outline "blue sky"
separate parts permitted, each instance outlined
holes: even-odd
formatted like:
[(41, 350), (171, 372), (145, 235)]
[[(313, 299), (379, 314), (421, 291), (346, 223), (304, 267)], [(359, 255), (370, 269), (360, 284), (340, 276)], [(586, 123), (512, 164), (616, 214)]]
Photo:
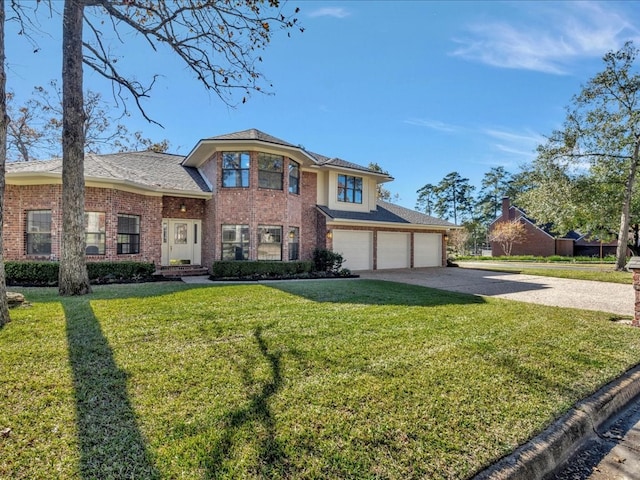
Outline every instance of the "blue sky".
[[(428, 183), (437, 183), (449, 172), (456, 171), (479, 187), (483, 174), (493, 167), (502, 166), (513, 173), (534, 157), (535, 148), (552, 130), (562, 125), (566, 105), (589, 78), (602, 69), (602, 55), (632, 39), (640, 47), (640, 1), (583, 2), (345, 1), (290, 1), (284, 9), (301, 8), (299, 16), (305, 33), (292, 32), (291, 39), (278, 31), (263, 56), (262, 72), (273, 87), (273, 95), (256, 94), (236, 108), (228, 108), (215, 95), (206, 91), (172, 54), (165, 52), (153, 53), (145, 44), (127, 36), (113, 46), (127, 70), (141, 80), (160, 74), (150, 98), (143, 104), (148, 114), (165, 128), (147, 123), (131, 104), (126, 126), (156, 140), (169, 139), (172, 153), (187, 154), (199, 139), (253, 127), (318, 153), (365, 165), (375, 161), (396, 178), (387, 188), (400, 196), (399, 204), (414, 208), (417, 189)], [(42, 34), (36, 36), (38, 51), (9, 25), (7, 35), (8, 88), (20, 99), (28, 98), (33, 88), (60, 76), (60, 16), (50, 21), (40, 15)], [(109, 85), (85, 69), (85, 87), (109, 95)]]

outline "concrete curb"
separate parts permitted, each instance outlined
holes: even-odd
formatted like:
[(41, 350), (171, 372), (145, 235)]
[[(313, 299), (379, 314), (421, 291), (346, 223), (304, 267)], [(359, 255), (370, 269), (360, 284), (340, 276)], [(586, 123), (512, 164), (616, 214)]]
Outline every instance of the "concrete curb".
[(490, 467), (474, 476), (472, 480), (503, 480), (508, 479), (539, 480), (554, 470), (570, 456), (578, 447), (595, 434), (595, 430), (601, 426), (607, 419), (619, 411), (640, 394), (640, 364), (596, 392), (595, 394), (580, 402), (566, 414), (553, 423), (550, 427)]

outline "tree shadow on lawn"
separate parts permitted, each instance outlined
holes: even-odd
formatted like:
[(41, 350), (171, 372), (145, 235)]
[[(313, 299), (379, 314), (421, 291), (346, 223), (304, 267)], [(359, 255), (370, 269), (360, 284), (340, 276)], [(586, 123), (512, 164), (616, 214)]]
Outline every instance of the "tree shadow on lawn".
[(380, 270), (361, 272), (361, 278), (394, 281), (404, 283), (474, 295), (493, 296), (493, 295), (525, 292), (550, 289), (549, 285), (544, 282), (521, 277), (517, 271), (500, 271), (464, 268), (426, 267), (428, 268)]
[(65, 313), (70, 365), (72, 369), (76, 406), (77, 433), (80, 449), (80, 474), (83, 479), (106, 478), (136, 478), (155, 479), (160, 477), (147, 450), (145, 440), (137, 425), (136, 417), (127, 392), (127, 374), (117, 366), (112, 351), (90, 306), (89, 298), (60, 298)]
[[(282, 384), (281, 361), (281, 352), (271, 353), (262, 335), (263, 327), (259, 325), (254, 331), (254, 337), (261, 356), (268, 364), (271, 378), (263, 383), (260, 389), (249, 395), (247, 404), (229, 412), (223, 419), (224, 430), (219, 439), (208, 454), (205, 463), (207, 473), (205, 478), (217, 478), (224, 475), (223, 469), (225, 460), (231, 457), (234, 449), (234, 439), (240, 430), (249, 426), (255, 434), (255, 441), (258, 445), (258, 459), (257, 466), (261, 471), (252, 473), (257, 474), (260, 478), (289, 477), (287, 458), (276, 437), (276, 425), (269, 404), (269, 399), (275, 395), (281, 388)], [(253, 391), (258, 384), (254, 377), (252, 372), (256, 367), (255, 362), (251, 362), (247, 365), (240, 366), (243, 383), (248, 391)]]
[(295, 282), (272, 282), (268, 286), (294, 295), (303, 297), (314, 302), (339, 303), (374, 305), (423, 306), (463, 305), (486, 303), (484, 299), (480, 296), (443, 290), (410, 284), (384, 280), (339, 280), (333, 281), (325, 280), (317, 281), (307, 280)]

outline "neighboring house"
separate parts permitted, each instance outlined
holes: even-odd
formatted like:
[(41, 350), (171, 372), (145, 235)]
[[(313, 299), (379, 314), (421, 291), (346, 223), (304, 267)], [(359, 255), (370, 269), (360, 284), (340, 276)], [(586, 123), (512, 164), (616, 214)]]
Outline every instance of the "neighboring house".
[[(186, 157), (161, 153), (143, 152), (85, 156), (85, 206), (86, 252), (88, 261), (148, 261), (167, 268), (177, 265), (211, 266), (215, 260), (267, 260), (286, 261), (311, 258), (314, 248), (328, 248), (343, 254), (346, 268), (354, 270), (435, 266), (444, 266), (446, 261), (446, 232), (456, 226), (451, 223), (376, 199), (376, 185), (393, 180), (391, 176), (336, 158), (328, 158), (253, 129), (200, 140)], [(4, 222), (4, 255), (6, 260), (56, 260), (60, 257), (61, 215), (61, 159), (7, 164)]]
[[(552, 233), (549, 225), (539, 225), (533, 220), (526, 216), (523, 210), (515, 206), (511, 205), (509, 197), (505, 197), (502, 201), (502, 213), (489, 227), (490, 232), (496, 223), (508, 221), (518, 221), (525, 226), (525, 239), (521, 242), (513, 244), (511, 255), (521, 255), (550, 256), (554, 255), (573, 256), (573, 242), (580, 236), (574, 232), (570, 232), (567, 236), (559, 237)], [(502, 256), (506, 254), (499, 243), (495, 242), (491, 242), (492, 256)]]

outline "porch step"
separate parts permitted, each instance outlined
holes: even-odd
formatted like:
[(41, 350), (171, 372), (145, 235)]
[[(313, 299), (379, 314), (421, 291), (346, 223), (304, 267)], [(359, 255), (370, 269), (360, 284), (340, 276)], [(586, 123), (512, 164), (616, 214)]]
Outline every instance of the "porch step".
[(187, 276), (200, 276), (208, 274), (208, 269), (199, 265), (181, 265), (177, 266), (164, 266), (154, 272), (154, 275), (161, 276), (167, 278), (177, 278)]

